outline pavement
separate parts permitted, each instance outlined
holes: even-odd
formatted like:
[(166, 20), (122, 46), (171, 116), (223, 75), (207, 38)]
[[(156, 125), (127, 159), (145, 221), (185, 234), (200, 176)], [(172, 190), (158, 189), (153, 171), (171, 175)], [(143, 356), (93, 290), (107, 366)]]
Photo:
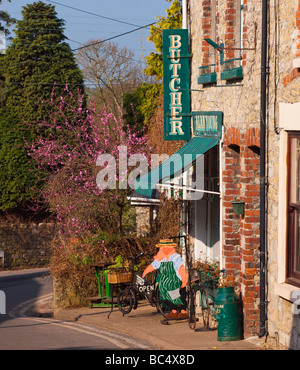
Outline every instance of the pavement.
[(187, 320), (175, 320), (166, 322), (161, 315), (157, 312), (156, 308), (151, 306), (145, 301), (140, 302), (138, 308), (125, 315), (120, 312), (117, 307), (113, 307), (112, 313), (110, 307), (98, 308), (81, 307), (77, 308), (62, 308), (56, 309), (53, 313), (52, 299), (38, 303), (34, 310), (36, 315), (43, 316), (50, 316), (52, 311), (53, 317), (58, 320), (70, 321), (103, 329), (133, 337), (143, 342), (149, 343), (149, 349), (164, 350), (186, 350), (190, 351), (201, 350), (263, 350), (267, 349), (264, 344), (264, 338), (252, 337), (246, 339), (231, 341), (219, 341), (217, 338), (217, 329), (211, 330), (204, 330), (201, 324), (197, 323), (195, 330), (190, 329)]

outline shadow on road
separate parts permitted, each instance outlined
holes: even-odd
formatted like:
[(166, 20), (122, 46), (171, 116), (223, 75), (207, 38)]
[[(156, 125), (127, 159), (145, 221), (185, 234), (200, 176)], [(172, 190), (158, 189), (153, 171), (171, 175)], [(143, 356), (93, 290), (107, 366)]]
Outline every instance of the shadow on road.
[(4, 292), (5, 300), (5, 313), (0, 313), (0, 323), (2, 324), (6, 321), (19, 316), (22, 311), (40, 297), (48, 295), (52, 293), (52, 280), (50, 274), (50, 270), (47, 268), (39, 268), (41, 269), (36, 269), (13, 271), (6, 271), (0, 272), (0, 290)]

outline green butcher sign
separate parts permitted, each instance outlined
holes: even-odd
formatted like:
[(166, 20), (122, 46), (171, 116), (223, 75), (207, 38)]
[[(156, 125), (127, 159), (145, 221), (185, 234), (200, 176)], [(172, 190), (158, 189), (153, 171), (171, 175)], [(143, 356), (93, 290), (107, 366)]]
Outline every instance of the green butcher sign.
[(168, 30), (163, 30), (163, 78), (164, 100), (164, 140), (189, 140), (191, 131), (190, 122), (191, 121), (190, 114), (189, 75), (189, 60), (188, 33), (187, 29), (172, 29)]

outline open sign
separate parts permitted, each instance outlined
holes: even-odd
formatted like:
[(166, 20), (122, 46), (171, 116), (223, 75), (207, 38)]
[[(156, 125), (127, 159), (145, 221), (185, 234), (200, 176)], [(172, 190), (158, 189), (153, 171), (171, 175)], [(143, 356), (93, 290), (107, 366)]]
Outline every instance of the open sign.
[(155, 287), (154, 284), (148, 284), (146, 285), (142, 285), (138, 286), (138, 289), (140, 293), (144, 293), (154, 291)]

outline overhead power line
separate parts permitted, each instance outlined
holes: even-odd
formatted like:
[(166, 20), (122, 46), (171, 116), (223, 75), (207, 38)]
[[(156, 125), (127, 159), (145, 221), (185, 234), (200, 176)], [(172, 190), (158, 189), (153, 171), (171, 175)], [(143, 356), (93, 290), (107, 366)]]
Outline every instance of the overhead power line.
[(107, 41), (109, 41), (122, 36), (132, 33), (146, 27), (148, 27), (157, 23), (157, 21), (155, 22), (153, 22), (145, 26), (139, 26), (139, 27), (134, 29), (115, 36), (113, 36), (109, 38), (87, 45), (85, 45), (83, 46), (78, 48), (72, 49), (72, 51), (76, 51), (82, 49), (96, 45), (101, 44)]
[[(125, 35), (132, 33), (141, 29), (146, 28), (159, 22), (160, 21), (153, 22), (149, 24), (142, 26), (138, 26), (138, 25), (123, 21), (113, 18), (105, 16), (90, 12), (70, 6), (51, 0), (46, 0), (49, 2), (55, 4), (75, 10), (91, 15), (97, 16), (102, 18), (121, 23), (137, 27), (137, 28), (117, 35), (103, 40), (98, 42), (83, 46), (78, 48), (72, 49), (72, 51), (75, 51), (89, 47), (106, 42)], [(180, 14), (182, 14), (180, 12), (166, 18), (171, 18)]]
[(63, 4), (60, 3), (55, 1), (50, 0), (46, 0), (49, 2), (58, 5), (84, 13), (95, 16), (112, 21), (124, 24), (129, 25), (136, 27), (140, 27), (140, 26), (135, 24), (124, 21), (109, 17), (94, 13), (80, 9), (70, 6)]
[[(160, 20), (147, 24), (148, 25), (139, 26), (135, 24), (124, 21), (110, 17), (105, 16), (95, 13), (80, 9), (51, 0), (47, 0), (48, 2), (65, 7), (71, 9), (91, 15), (95, 16), (120, 23), (129, 25), (137, 27), (137, 28), (117, 35), (94, 43), (73, 49), (72, 50), (72, 51), (76, 51), (85, 48), (89, 47), (109, 41), (114, 39), (137, 31), (144, 28), (148, 28), (148, 27), (157, 23), (161, 21)], [(180, 12), (179, 12), (175, 14), (166, 18), (166, 19), (171, 18), (180, 14), (182, 13)]]
[[(101, 44), (105, 42), (128, 34), (131, 33), (135, 32), (143, 28), (146, 28), (159, 22), (161, 21), (156, 21), (149, 24), (143, 26), (139, 26), (139, 27), (134, 29), (117, 35), (100, 41), (87, 45), (85, 45), (81, 47), (73, 49), (71, 50), (74, 51), (75, 51), (93, 46), (99, 44)], [(173, 15), (167, 18), (171, 18), (180, 14), (182, 13), (177, 13)]]
[[(141, 29), (145, 28), (160, 22), (160, 20), (156, 21), (143, 26), (139, 26), (136, 28), (126, 32), (117, 35), (88, 45), (84, 45), (80, 47), (73, 49), (70, 50), (75, 51), (90, 47), (95, 45), (104, 43), (104, 42), (112, 40), (137, 31)], [(176, 16), (182, 13), (179, 12), (177, 13), (166, 18), (166, 19), (175, 17)], [(24, 64), (22, 63), (27, 63), (27, 61), (22, 61), (24, 62), (20, 62), (13, 64), (15, 65)], [(56, 3), (60, 5), (65, 6), (54, 1), (46, 0), (53, 3)], [(49, 56), (44, 56), (44, 58), (49, 59)], [(75, 9), (79, 11), (86, 12), (84, 11), (79, 9)], [(52, 58), (57, 56), (53, 55)], [(78, 42), (73, 40), (72, 40), (74, 42)], [(42, 61), (43, 57), (41, 57)], [(93, 13), (88, 12), (91, 14)], [(67, 36), (66, 39), (68, 39)], [(119, 20), (114, 20), (117, 21)]]

